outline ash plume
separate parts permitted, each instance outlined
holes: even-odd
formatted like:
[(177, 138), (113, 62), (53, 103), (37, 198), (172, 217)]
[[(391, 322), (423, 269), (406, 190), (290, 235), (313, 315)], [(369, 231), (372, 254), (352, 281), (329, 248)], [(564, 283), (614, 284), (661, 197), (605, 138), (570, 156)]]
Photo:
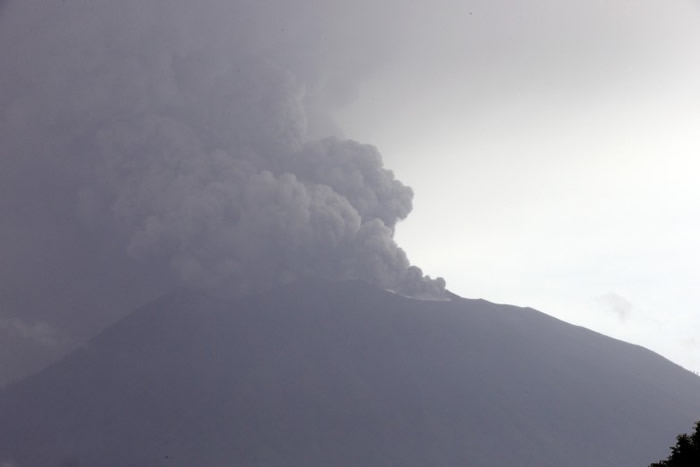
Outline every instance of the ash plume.
[[(71, 0), (64, 2), (29, 1), (9, 8), (19, 21), (0, 34), (5, 41), (25, 26), (37, 31), (22, 43), (22, 55), (0, 51), (10, 64), (0, 75), (5, 92), (2, 97), (2, 218), (15, 220), (0, 231), (0, 237), (7, 245), (15, 242), (5, 264), (32, 264), (60, 270), (45, 273), (47, 282), (62, 281), (58, 276), (82, 277), (107, 267), (126, 284), (131, 270), (160, 284), (183, 284), (238, 294), (302, 278), (364, 279), (411, 296), (440, 296), (444, 291), (444, 281), (423, 275), (393, 239), (395, 225), (411, 212), (413, 192), (386, 169), (376, 148), (334, 136), (318, 139), (309, 138), (310, 130), (334, 127), (327, 111), (347, 98), (355, 80), (381, 56), (381, 47), (363, 57), (356, 45), (343, 51), (341, 36), (356, 27), (352, 8), (313, 2), (259, 2), (206, 0), (198, 3), (156, 0), (118, 2)], [(32, 274), (28, 266), (26, 274), (14, 277), (15, 284)], [(51, 265), (51, 254), (62, 260)]]

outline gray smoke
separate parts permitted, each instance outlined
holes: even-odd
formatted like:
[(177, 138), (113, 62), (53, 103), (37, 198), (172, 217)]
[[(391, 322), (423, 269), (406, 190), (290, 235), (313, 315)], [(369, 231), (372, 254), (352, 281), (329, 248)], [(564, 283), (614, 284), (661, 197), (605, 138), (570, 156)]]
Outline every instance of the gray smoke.
[[(441, 296), (445, 281), (425, 276), (393, 241), (394, 227), (411, 212), (413, 192), (383, 167), (380, 153), (371, 146), (333, 136), (314, 140), (309, 134), (337, 133), (327, 112), (350, 97), (355, 80), (381, 58), (382, 48), (363, 54), (361, 34), (351, 49), (342, 46), (359, 25), (371, 32), (373, 25), (347, 7), (316, 2), (261, 2), (210, 0), (199, 2), (152, 0), (109, 2), (101, 0), (27, 1), (22, 7), (10, 2), (5, 9), (19, 21), (0, 34), (3, 41), (25, 26), (35, 31), (17, 55), (1, 50), (9, 66), (2, 73), (1, 121), (2, 218), (14, 220), (0, 228), (0, 237), (6, 249), (10, 295), (43, 274), (45, 284), (66, 283), (66, 277), (92, 277), (96, 272), (119, 282), (130, 293), (129, 277), (138, 269), (139, 289), (179, 283), (238, 294), (304, 278), (364, 279), (410, 296)], [(13, 276), (12, 266), (26, 269)]]
[(621, 323), (626, 323), (634, 311), (634, 305), (624, 297), (616, 293), (611, 293), (613, 292), (597, 297), (596, 301), (601, 305), (609, 312), (617, 317)]

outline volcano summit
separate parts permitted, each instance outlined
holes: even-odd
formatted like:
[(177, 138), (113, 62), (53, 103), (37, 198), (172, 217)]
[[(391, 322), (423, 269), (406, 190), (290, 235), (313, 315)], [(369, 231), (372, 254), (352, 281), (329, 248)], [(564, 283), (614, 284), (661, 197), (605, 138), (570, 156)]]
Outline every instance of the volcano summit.
[(51, 467), (66, 465), (115, 467), (192, 466), (458, 466), (509, 467), (515, 465), (547, 467), (643, 466), (655, 460), (677, 433), (687, 429), (700, 414), (700, 379), (654, 353), (554, 319), (534, 310), (454, 297), (449, 301), (423, 301), (392, 294), (359, 281), (298, 283), (234, 300), (213, 299), (198, 292), (179, 290), (146, 305), (41, 373), (12, 385), (0, 393), (0, 458), (18, 466)]

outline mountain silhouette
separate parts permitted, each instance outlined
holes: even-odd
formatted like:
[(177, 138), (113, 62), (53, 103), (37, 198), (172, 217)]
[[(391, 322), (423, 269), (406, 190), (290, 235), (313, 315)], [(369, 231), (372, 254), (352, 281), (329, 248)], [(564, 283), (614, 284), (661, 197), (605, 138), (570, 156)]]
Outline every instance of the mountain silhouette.
[(306, 282), (278, 288), (254, 296), (225, 300), (186, 290), (175, 291), (137, 310), (49, 368), (0, 392), (0, 464), (21, 467), (141, 467), (170, 466), (187, 467), (472, 466), (595, 467), (646, 466), (667, 451), (669, 442), (700, 418), (700, 378), (652, 352), (558, 320), (535, 310), (455, 297), (444, 301), (424, 301), (406, 298), (361, 282)]

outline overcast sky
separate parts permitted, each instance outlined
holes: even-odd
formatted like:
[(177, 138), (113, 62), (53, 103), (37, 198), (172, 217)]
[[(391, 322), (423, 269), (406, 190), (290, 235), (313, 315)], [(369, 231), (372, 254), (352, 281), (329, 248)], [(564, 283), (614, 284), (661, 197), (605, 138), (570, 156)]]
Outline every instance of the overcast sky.
[(700, 371), (700, 187), (700, 2), (639, 0), (635, 1), (587, 2), (538, 0), (526, 2), (456, 2), (425, 17), (395, 60), (363, 83), (355, 100), (336, 115), (345, 134), (377, 144), (389, 166), (416, 191), (414, 212), (398, 229), (397, 240), (426, 271), (443, 275), (452, 290), (465, 296), (534, 307), (555, 316), (652, 349), (692, 370)]

